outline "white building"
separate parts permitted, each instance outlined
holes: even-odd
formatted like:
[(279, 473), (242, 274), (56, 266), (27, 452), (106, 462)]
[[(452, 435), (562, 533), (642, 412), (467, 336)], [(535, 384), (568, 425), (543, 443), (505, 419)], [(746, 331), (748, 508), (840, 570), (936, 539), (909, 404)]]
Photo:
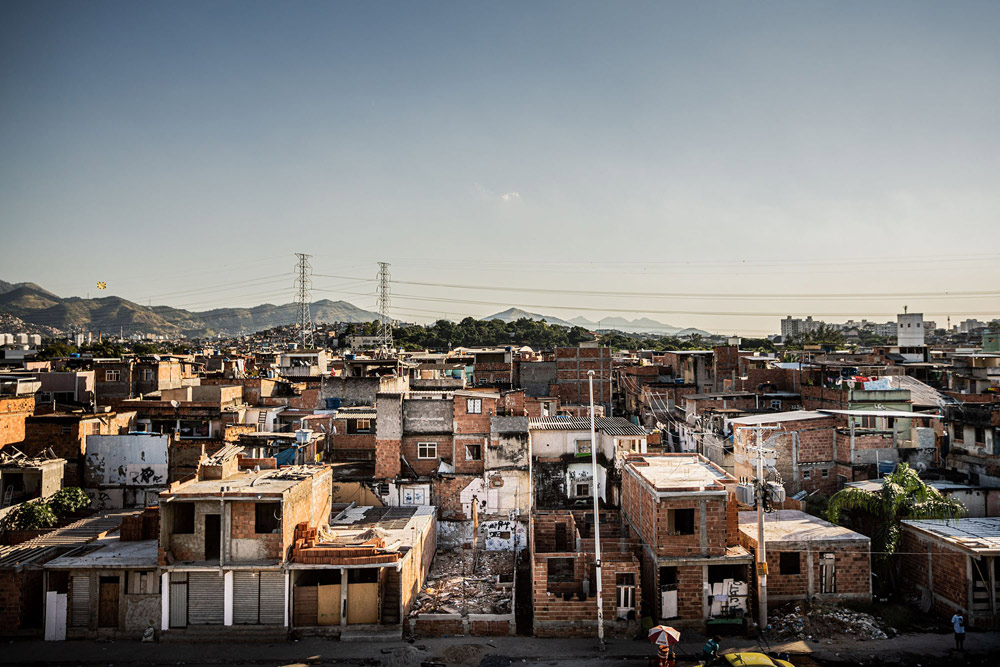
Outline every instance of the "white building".
[(922, 313), (905, 313), (897, 315), (897, 345), (901, 347), (919, 347), (924, 345), (924, 338), (923, 317)]

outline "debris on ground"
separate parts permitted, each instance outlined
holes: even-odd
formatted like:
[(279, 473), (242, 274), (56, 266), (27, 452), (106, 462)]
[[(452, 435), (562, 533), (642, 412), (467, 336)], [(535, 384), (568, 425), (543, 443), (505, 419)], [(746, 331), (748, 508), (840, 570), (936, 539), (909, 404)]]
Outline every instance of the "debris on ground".
[(824, 639), (852, 637), (859, 641), (887, 639), (897, 634), (896, 630), (872, 615), (829, 604), (815, 604), (787, 607), (773, 616), (770, 623), (774, 637), (780, 640), (795, 639), (809, 641), (818, 641)]
[(458, 614), (509, 614), (512, 610), (513, 557), (512, 552), (457, 549), (437, 553), (425, 583), (414, 604), (412, 613), (417, 614), (453, 613)]

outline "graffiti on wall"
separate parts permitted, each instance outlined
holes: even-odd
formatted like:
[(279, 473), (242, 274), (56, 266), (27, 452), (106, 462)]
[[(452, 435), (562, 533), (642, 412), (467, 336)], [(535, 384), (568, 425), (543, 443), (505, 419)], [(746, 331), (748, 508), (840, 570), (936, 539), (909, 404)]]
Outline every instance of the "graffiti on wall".
[(527, 530), (524, 522), (505, 520), (484, 521), (480, 527), (486, 551), (508, 551), (516, 549), (519, 551), (527, 546)]

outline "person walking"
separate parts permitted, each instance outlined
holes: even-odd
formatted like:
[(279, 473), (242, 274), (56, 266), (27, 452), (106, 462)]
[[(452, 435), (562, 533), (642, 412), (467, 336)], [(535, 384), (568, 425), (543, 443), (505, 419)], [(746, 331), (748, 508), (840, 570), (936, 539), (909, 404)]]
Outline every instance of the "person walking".
[(957, 650), (964, 651), (965, 630), (964, 621), (964, 616), (960, 613), (956, 613), (951, 620), (953, 624), (956, 647)]
[(703, 648), (702, 658), (705, 664), (708, 664), (716, 658), (720, 647), (721, 639), (720, 635), (715, 635), (707, 641)]

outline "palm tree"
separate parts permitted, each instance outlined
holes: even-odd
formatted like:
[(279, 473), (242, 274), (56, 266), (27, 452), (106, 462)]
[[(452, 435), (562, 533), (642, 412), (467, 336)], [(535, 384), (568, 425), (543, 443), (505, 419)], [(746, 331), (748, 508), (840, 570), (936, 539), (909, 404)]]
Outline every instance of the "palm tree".
[(898, 465), (892, 473), (883, 479), (881, 489), (873, 491), (849, 487), (840, 490), (831, 497), (828, 504), (827, 517), (833, 524), (840, 524), (843, 512), (850, 512), (853, 526), (871, 538), (871, 548), (876, 572), (888, 576), (891, 583), (895, 583), (896, 571), (892, 557), (896, 552), (901, 534), (901, 521), (907, 519), (953, 519), (963, 517), (967, 511), (964, 505), (957, 499), (943, 496), (937, 489), (926, 484), (908, 464), (904, 463)]

